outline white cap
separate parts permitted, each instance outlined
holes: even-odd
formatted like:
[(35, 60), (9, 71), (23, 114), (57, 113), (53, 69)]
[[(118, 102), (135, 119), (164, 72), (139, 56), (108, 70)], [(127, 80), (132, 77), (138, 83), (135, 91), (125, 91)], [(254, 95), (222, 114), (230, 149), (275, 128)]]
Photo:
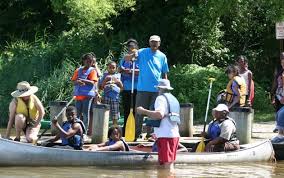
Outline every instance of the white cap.
[(215, 111), (224, 111), (229, 112), (229, 110), (227, 106), (228, 105), (222, 104), (218, 104), (216, 108), (212, 109)]
[(152, 41), (156, 41), (160, 42), (161, 40), (159, 36), (157, 35), (152, 35), (149, 40), (151, 42)]

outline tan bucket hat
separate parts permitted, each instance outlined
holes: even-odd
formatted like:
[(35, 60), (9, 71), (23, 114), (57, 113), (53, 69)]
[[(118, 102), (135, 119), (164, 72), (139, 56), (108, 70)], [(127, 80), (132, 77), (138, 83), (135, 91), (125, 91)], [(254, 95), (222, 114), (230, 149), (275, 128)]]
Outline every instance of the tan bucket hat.
[(38, 87), (34, 86), (30, 86), (30, 84), (26, 81), (21, 81), (23, 82), (19, 82), (17, 85), (17, 90), (16, 90), (10, 94), (14, 97), (22, 97), (29, 96), (37, 92), (38, 91)]

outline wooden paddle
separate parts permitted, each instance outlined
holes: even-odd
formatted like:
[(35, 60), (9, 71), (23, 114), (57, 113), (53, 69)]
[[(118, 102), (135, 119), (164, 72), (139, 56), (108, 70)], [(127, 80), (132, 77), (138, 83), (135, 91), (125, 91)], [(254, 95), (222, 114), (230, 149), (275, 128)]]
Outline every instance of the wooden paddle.
[[(204, 122), (203, 133), (205, 132), (206, 125), (208, 113), (210, 101), (212, 88), (213, 81), (215, 81), (215, 78), (210, 78), (208, 79), (210, 82), (209, 91), (207, 103), (205, 118)], [(205, 151), (205, 147), (204, 138), (203, 136), (202, 138), (196, 149), (196, 152), (203, 152)]]
[(62, 110), (55, 116), (54, 117), (51, 121), (50, 119), (50, 125), (50, 126), (46, 128), (38, 137), (36, 140), (33, 140), (33, 144), (36, 145), (37, 145), (37, 141), (45, 134), (47, 130), (51, 128), (52, 127), (50, 127), (52, 123), (52, 120), (56, 120), (57, 120), (57, 119), (67, 108), (73, 101), (75, 97), (72, 97), (72, 98)]
[(132, 72), (132, 76), (131, 93), (131, 104), (129, 116), (128, 116), (125, 128), (125, 141), (129, 142), (133, 142), (135, 139), (135, 120), (133, 112), (133, 105), (134, 86), (135, 67), (135, 61), (133, 60)]

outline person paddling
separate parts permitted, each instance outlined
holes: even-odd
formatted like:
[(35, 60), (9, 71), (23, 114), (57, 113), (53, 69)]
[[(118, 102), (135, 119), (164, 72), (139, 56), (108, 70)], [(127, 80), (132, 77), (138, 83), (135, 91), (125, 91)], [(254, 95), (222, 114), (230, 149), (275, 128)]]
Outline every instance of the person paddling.
[[(48, 142), (53, 143), (60, 139), (61, 139), (62, 142), (59, 148), (67, 149), (71, 149), (82, 150), (83, 142), (83, 135), (86, 131), (86, 129), (83, 122), (78, 118), (77, 117), (77, 112), (76, 107), (72, 106), (68, 106), (66, 110), (66, 113), (67, 121), (63, 122), (62, 126), (60, 126), (56, 119), (52, 119), (52, 123), (59, 131), (59, 133), (53, 138), (47, 141)], [(48, 148), (49, 146), (56, 147), (56, 145), (48, 144), (47, 144)]]
[(90, 151), (129, 151), (129, 147), (126, 142), (122, 139), (122, 132), (120, 128), (121, 127), (116, 126), (112, 126), (108, 131), (108, 136), (109, 140), (106, 142), (100, 144), (94, 145), (89, 148)]
[(31, 143), (36, 140), (41, 126), (41, 121), (45, 114), (44, 108), (41, 102), (36, 95), (33, 94), (38, 91), (38, 87), (32, 86), (26, 81), (22, 81), (17, 84), (17, 90), (10, 94), (14, 97), (9, 106), (9, 120), (8, 124), (5, 138), (10, 139), (10, 135), (11, 129), (15, 122), (16, 134), (15, 141), (20, 141), (21, 132), (23, 131), (26, 137), (27, 142)]
[[(236, 150), (240, 148), (239, 143), (239, 141), (236, 136), (236, 124), (234, 120), (228, 116), (229, 111), (228, 107), (224, 104), (218, 104), (217, 107), (212, 110), (212, 114), (214, 118), (214, 120), (209, 123), (208, 131), (203, 133), (202, 132), (202, 136), (209, 140), (205, 142), (206, 144), (205, 151), (208, 152), (217, 152), (228, 151), (232, 151)], [(194, 153), (198, 144), (196, 144), (196, 146), (190, 151)]]

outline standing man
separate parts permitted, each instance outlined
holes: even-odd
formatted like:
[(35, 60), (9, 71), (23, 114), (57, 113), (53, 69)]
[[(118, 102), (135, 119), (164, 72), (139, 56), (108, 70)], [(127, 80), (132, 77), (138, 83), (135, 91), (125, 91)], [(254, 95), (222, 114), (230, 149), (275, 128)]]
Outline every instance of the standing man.
[(176, 158), (176, 154), (180, 137), (179, 132), (178, 124), (180, 123), (180, 115), (179, 117), (180, 109), (180, 105), (178, 100), (169, 92), (174, 89), (170, 86), (170, 81), (166, 79), (161, 79), (157, 87), (159, 90), (159, 96), (156, 98), (155, 103), (154, 110), (149, 110), (137, 105), (137, 114), (142, 114), (147, 116), (154, 120), (161, 120), (159, 127), (154, 127), (154, 132), (157, 138), (158, 154), (158, 158), (160, 165), (161, 165), (173, 171), (174, 162)]
[[(158, 95), (158, 91), (155, 87), (158, 83), (161, 78), (167, 79), (167, 74), (169, 71), (166, 55), (159, 50), (160, 45), (161, 41), (160, 36), (154, 35), (150, 37), (149, 42), (150, 48), (143, 48), (134, 53), (125, 56), (125, 60), (132, 60), (136, 58), (140, 69), (139, 74), (137, 87), (136, 106), (141, 106), (146, 109), (152, 109), (156, 98)], [(141, 134), (143, 121), (144, 116), (136, 113), (135, 117), (136, 119), (136, 130), (135, 137), (137, 138)]]
[[(124, 116), (123, 136), (125, 136), (125, 130), (127, 119), (129, 115), (132, 101), (134, 105), (133, 108), (135, 108), (137, 90), (137, 86), (139, 71), (139, 67), (137, 63), (135, 63), (135, 74), (133, 87), (133, 97), (131, 97), (132, 82), (133, 62), (134, 61), (125, 61), (124, 58), (120, 60), (118, 71), (121, 73), (121, 80), (123, 84), (122, 99), (123, 102)], [(133, 50), (137, 50), (138, 48), (138, 43), (134, 38), (133, 40), (132, 38), (127, 40), (126, 44), (128, 49), (128, 54), (131, 54)], [(133, 113), (135, 114), (135, 110)]]

